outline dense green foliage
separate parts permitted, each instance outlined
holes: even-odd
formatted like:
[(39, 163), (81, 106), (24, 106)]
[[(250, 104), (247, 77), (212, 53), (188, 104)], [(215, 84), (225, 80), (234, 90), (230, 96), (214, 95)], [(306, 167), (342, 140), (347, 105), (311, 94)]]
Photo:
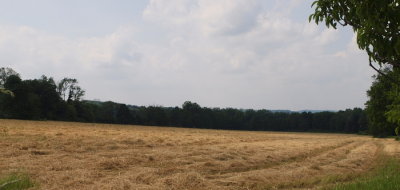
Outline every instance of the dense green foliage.
[(124, 124), (134, 124), (168, 126), (217, 129), (252, 130), (291, 131), (309, 131), (355, 133), (362, 131), (366, 131), (367, 127), (366, 117), (363, 110), (356, 108), (352, 110), (348, 110), (336, 112), (321, 112), (317, 113), (305, 112), (276, 111), (260, 110), (243, 110), (231, 108), (219, 109), (221, 108), (210, 108), (202, 107), (196, 103), (186, 102), (180, 107), (143, 106), (139, 107), (111, 102), (81, 101), (84, 91), (79, 87), (76, 79), (72, 79), (66, 78), (57, 83), (51, 78), (43, 76), (39, 79), (29, 80), (22, 80), (19, 75), (10, 75), (5, 79), (4, 87), (14, 92), (14, 97), (0, 93), (0, 117), (5, 118), (47, 120), (56, 120), (90, 122)]
[[(389, 110), (385, 112), (385, 116), (386, 116), (388, 122), (392, 123), (396, 126), (395, 133), (399, 138), (400, 136), (400, 86), (394, 85), (393, 85), (389, 95), (391, 100), (393, 100), (392, 104), (391, 104), (387, 107), (388, 109)], [(396, 76), (400, 76), (400, 72), (397, 72)]]
[(74, 102), (73, 106), (76, 114), (74, 120), (88, 122), (123, 124), (133, 124), (146, 125), (169, 126), (195, 128), (220, 129), (272, 131), (304, 131), (327, 132), (354, 133), (358, 133), (367, 130), (367, 121), (366, 116), (363, 110), (358, 108), (335, 112), (320, 112), (316, 113), (306, 112), (301, 113), (297, 112), (276, 112), (265, 110), (242, 110), (230, 108), (225, 109), (200, 107), (197, 103), (185, 102), (182, 107), (142, 106), (141, 107), (122, 104), (111, 102), (83, 101), (81, 102)]
[(68, 119), (67, 115), (68, 115), (67, 109), (64, 107), (68, 107), (68, 104), (60, 100), (59, 94), (55, 90), (56, 85), (52, 78), (48, 78), (44, 76), (42, 78), (33, 80), (22, 80), (18, 75), (11, 75), (7, 80), (4, 86), (16, 95), (13, 97), (5, 95), (0, 95), (0, 100), (1, 104), (0, 111), (0, 115), (7, 118), (26, 119), (52, 119), (56, 120), (63, 119)]
[(314, 20), (317, 24), (321, 22), (325, 22), (326, 26), (335, 28), (339, 25), (345, 26), (350, 25), (357, 34), (357, 42), (360, 49), (364, 50), (368, 53), (370, 60), (376, 62), (380, 65), (389, 64), (400, 69), (400, 1), (396, 0), (342, 0), (317, 0), (311, 5), (315, 8), (315, 12), (310, 16), (309, 21)]
[(166, 108), (153, 106), (147, 107), (140, 107), (132, 109), (133, 115), (137, 115), (138, 124), (151, 125), (155, 125), (178, 126), (196, 128), (223, 129), (245, 130), (292, 131), (308, 131), (331, 132), (335, 132), (356, 133), (367, 129), (365, 113), (361, 109), (357, 109), (335, 112), (323, 112), (315, 113), (305, 112), (301, 113), (295, 112), (276, 112), (265, 110), (242, 110), (230, 108), (224, 108), (226, 109), (200, 107), (197, 103), (185, 102), (182, 107)]
[(387, 76), (394, 78), (400, 78), (400, 74), (399, 69), (392, 69), (386, 68), (383, 72), (387, 75), (385, 76), (379, 74), (375, 76), (375, 80), (372, 85), (370, 89), (367, 93), (369, 99), (366, 103), (366, 112), (368, 116), (369, 124), (369, 130), (372, 135), (377, 136), (388, 136), (395, 135), (395, 128), (400, 125), (399, 117), (400, 118), (399, 112), (400, 112), (399, 106), (400, 100), (399, 93), (400, 87), (396, 84), (391, 81)]

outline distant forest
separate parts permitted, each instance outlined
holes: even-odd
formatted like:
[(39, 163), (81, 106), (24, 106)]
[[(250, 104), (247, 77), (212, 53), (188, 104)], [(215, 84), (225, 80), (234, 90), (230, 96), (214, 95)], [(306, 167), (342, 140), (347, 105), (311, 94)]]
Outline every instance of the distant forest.
[(285, 131), (310, 132), (364, 133), (367, 131), (367, 118), (365, 113), (361, 108), (348, 109), (344, 111), (332, 112), (284, 112), (264, 110), (225, 108), (212, 108), (202, 107), (196, 103), (188, 101), (183, 103), (182, 107), (142, 106), (136, 106), (117, 103), (109, 101), (105, 102), (81, 100), (85, 92), (78, 84), (77, 79), (65, 78), (57, 82), (53, 78), (44, 76), (38, 79), (28, 80), (22, 80), (18, 73), (9, 68), (0, 68), (0, 87), (13, 93), (0, 93), (0, 118), (39, 120), (47, 120), (70, 121), (121, 124), (150, 125), (213, 129), (249, 130), (260, 131)]

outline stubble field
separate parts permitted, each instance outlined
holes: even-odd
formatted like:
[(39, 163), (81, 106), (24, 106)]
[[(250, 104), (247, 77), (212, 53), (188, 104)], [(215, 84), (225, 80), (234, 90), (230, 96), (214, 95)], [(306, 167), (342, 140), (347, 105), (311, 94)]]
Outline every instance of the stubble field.
[(65, 122), (40, 122), (34, 121), (0, 120), (0, 177), (15, 172), (26, 172), (38, 185), (38, 189), (94, 189), (209, 189), (310, 189), (324, 187), (340, 182), (346, 182), (373, 169), (382, 155), (388, 154), (400, 158), (400, 143), (390, 139), (376, 139), (366, 136), (334, 134), (302, 133), (256, 132), (228, 131), (118, 125), (73, 123)]

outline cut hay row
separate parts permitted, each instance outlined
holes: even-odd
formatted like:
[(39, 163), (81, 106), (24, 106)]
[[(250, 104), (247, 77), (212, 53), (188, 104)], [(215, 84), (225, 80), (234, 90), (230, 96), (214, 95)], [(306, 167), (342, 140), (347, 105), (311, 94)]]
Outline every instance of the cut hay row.
[(8, 120), (0, 120), (0, 177), (21, 170), (28, 173), (41, 189), (277, 189), (314, 188), (352, 179), (374, 168), (377, 158), (383, 154), (400, 155), (399, 143), (389, 139), (375, 139), (365, 136), (334, 134), (300, 133), (254, 132), (189, 129), (176, 128), (90, 124), (62, 122), (43, 122)]

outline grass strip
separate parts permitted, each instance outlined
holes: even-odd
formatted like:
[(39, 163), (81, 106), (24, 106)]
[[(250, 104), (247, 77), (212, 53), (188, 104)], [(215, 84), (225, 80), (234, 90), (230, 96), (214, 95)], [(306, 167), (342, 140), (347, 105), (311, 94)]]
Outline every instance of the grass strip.
[(0, 179), (0, 190), (21, 190), (30, 188), (35, 186), (35, 184), (30, 178), (28, 175), (20, 173), (14, 173)]
[(386, 158), (381, 168), (380, 167), (374, 172), (370, 175), (363, 177), (356, 181), (349, 183), (339, 184), (332, 188), (335, 190), (361, 190), (359, 189), (366, 190), (400, 190), (400, 160), (393, 158)]

